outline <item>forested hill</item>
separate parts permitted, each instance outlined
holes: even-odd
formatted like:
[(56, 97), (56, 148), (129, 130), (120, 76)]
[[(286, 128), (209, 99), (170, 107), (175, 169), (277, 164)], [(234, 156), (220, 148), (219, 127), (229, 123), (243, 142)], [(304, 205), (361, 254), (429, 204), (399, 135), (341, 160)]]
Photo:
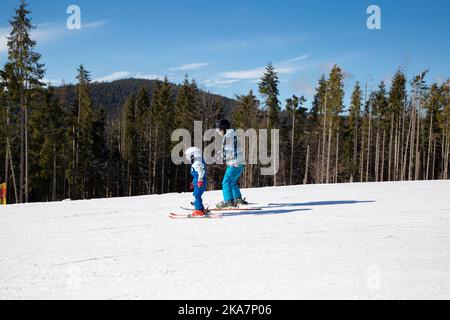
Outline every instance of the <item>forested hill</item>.
[[(94, 82), (90, 84), (91, 97), (94, 108), (104, 107), (109, 118), (116, 116), (130, 95), (134, 94), (143, 87), (147, 89), (150, 95), (150, 98), (152, 98), (154, 91), (159, 80), (136, 79), (132, 78), (128, 79), (118, 80), (111, 82)], [(64, 103), (64, 104), (69, 105), (74, 102), (76, 86), (74, 85), (67, 85), (56, 88), (56, 93)], [(206, 96), (219, 99), (223, 108), (224, 108), (225, 114), (235, 106), (235, 100), (225, 97), (209, 93), (204, 91), (199, 91), (199, 97)], [(172, 87), (174, 96), (176, 96), (180, 86), (174, 84)]]

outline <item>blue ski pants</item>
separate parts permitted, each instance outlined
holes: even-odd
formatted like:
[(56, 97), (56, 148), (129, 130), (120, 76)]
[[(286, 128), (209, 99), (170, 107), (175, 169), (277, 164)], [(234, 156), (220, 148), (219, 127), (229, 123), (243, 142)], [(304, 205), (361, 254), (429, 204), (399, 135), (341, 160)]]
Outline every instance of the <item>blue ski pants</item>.
[(244, 165), (241, 165), (237, 167), (231, 166), (227, 167), (225, 175), (222, 182), (222, 189), (223, 193), (224, 201), (232, 201), (242, 197), (239, 186), (238, 185), (238, 181), (240, 177), (243, 172), (245, 167)]
[(194, 204), (195, 210), (205, 210), (202, 197), (206, 189), (206, 184), (203, 188), (199, 188), (195, 182), (195, 186), (193, 195), (195, 199)]

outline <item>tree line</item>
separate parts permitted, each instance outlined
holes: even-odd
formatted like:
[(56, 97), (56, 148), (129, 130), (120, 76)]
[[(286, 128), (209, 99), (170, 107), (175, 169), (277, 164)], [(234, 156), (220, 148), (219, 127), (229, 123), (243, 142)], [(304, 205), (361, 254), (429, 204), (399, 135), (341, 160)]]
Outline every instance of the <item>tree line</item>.
[[(241, 180), (243, 187), (256, 187), (297, 184), (448, 179), (450, 144), (450, 82), (427, 84), (425, 71), (409, 79), (402, 69), (397, 70), (390, 83), (380, 82), (375, 90), (369, 90), (368, 83), (356, 83), (351, 93), (350, 106), (344, 106), (344, 71), (337, 65), (319, 79), (313, 100), (309, 102), (302, 96), (295, 95), (280, 102), (279, 81), (275, 66), (269, 63), (259, 83), (258, 89), (236, 97), (232, 107), (224, 106), (224, 100), (201, 90), (195, 80), (190, 80), (187, 76), (181, 85), (174, 85), (166, 78), (150, 88), (143, 86), (133, 91), (117, 111), (96, 103), (90, 73), (82, 64), (77, 70), (77, 82), (72, 93), (68, 93), (67, 86), (53, 88), (43, 82), (45, 72), (40, 56), (35, 50), (36, 42), (29, 37), (33, 28), (26, 2), (22, 1), (11, 22), (11, 33), (8, 39), (8, 61), (0, 71), (0, 167), (0, 180), (7, 182), (9, 202), (52, 201), (67, 199), (83, 199), (157, 194), (188, 191), (190, 175), (188, 166), (174, 164), (171, 160), (171, 132), (180, 127), (193, 132), (194, 121), (202, 121), (205, 128), (212, 128), (218, 119), (229, 118), (237, 129), (280, 129), (280, 170), (275, 176), (260, 176), (260, 165), (248, 165)], [(219, 189), (224, 168), (209, 167), (209, 189)]]

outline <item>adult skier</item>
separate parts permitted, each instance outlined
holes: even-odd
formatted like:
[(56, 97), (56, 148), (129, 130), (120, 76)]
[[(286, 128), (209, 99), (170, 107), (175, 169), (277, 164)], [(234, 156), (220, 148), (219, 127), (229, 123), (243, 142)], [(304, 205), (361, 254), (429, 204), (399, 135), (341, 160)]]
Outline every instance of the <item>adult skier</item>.
[(196, 218), (202, 218), (209, 214), (209, 210), (205, 210), (202, 197), (206, 189), (207, 181), (207, 168), (201, 152), (198, 148), (194, 147), (188, 149), (185, 153), (186, 158), (191, 164), (191, 174), (193, 178), (190, 188), (193, 192), (195, 200), (194, 204), (195, 210), (189, 217)]
[(231, 128), (231, 123), (225, 119), (218, 122), (216, 126), (216, 129), (223, 138), (222, 145), (222, 156), (227, 166), (226, 172), (222, 182), (223, 201), (217, 205), (217, 208), (221, 209), (240, 206), (249, 204), (243, 198), (238, 183), (238, 181), (245, 168), (245, 164), (242, 149), (235, 131), (236, 130)]

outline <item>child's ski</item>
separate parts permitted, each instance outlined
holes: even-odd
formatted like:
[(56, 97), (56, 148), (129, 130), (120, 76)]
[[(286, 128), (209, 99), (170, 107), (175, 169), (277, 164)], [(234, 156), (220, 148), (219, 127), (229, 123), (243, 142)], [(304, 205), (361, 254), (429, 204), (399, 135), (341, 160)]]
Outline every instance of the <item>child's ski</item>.
[(184, 214), (170, 213), (169, 216), (169, 218), (174, 219), (219, 219), (223, 218), (223, 215), (219, 214), (212, 214), (206, 215), (202, 217), (192, 217), (192, 215), (190, 214)]

